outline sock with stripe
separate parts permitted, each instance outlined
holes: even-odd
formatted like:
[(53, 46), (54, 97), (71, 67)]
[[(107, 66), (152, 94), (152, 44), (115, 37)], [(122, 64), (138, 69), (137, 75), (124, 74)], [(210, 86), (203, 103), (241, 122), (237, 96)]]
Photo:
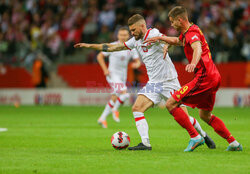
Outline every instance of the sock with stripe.
[(140, 112), (133, 112), (134, 117), (136, 122), (136, 126), (139, 133), (141, 137), (142, 141), (142, 143), (146, 146), (151, 147), (149, 140), (149, 136), (148, 131), (149, 129), (148, 124), (144, 116), (144, 113)]
[(117, 111), (119, 107), (123, 104), (124, 104), (125, 100), (129, 98), (129, 94), (127, 93), (125, 94), (121, 94), (117, 99), (112, 110), (113, 111)]
[(213, 115), (212, 116), (208, 124), (213, 127), (215, 132), (228, 141), (229, 144), (233, 143), (234, 144), (239, 144), (231, 134), (227, 128), (222, 120), (217, 117)]
[(114, 102), (111, 100), (109, 100), (109, 101), (106, 105), (104, 110), (100, 118), (98, 119), (102, 120), (106, 120), (107, 117), (111, 112), (114, 105)]
[(202, 137), (206, 137), (206, 133), (201, 127), (199, 123), (196, 119), (191, 116), (189, 116), (189, 119), (191, 123), (197, 131)]
[(186, 129), (189, 134), (191, 138), (197, 139), (201, 137), (194, 127), (191, 123), (188, 116), (180, 107), (177, 107), (173, 109), (170, 112), (170, 114), (174, 116), (174, 118), (179, 124), (180, 125), (184, 128)]

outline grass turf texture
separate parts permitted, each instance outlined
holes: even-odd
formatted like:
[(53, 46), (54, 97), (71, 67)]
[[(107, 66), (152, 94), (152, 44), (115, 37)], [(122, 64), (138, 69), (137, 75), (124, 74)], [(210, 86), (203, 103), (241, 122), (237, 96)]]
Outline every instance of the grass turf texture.
[(150, 129), (151, 142), (153, 149), (152, 151), (141, 151), (115, 150), (111, 145), (110, 141), (112, 134), (118, 131), (124, 131), (129, 134), (131, 141), (131, 145), (136, 145), (141, 141), (137, 131), (130, 107), (124, 107), (120, 108), (121, 123), (115, 123), (109, 115), (108, 120), (109, 129), (102, 129), (97, 123), (97, 119), (104, 107), (71, 107), (49, 106), (23, 106), (16, 108), (13, 106), (0, 106), (0, 127), (4, 127), (8, 128), (8, 132), (0, 132), (0, 173), (8, 174), (23, 173), (89, 173), (186, 173), (250, 173), (250, 150), (249, 152), (250, 138), (250, 108), (216, 108), (213, 113), (223, 119), (225, 123), (232, 133), (243, 146), (243, 152), (224, 152), (228, 145), (226, 141), (213, 132), (213, 129), (207, 125), (198, 118), (198, 111), (189, 109), (191, 115), (195, 116), (203, 128), (213, 139), (216, 143), (218, 149), (212, 150), (208, 149), (205, 145), (200, 147), (191, 153), (184, 153), (183, 151), (188, 144), (189, 137), (185, 130), (178, 125), (166, 110), (157, 108), (150, 109), (145, 113)]

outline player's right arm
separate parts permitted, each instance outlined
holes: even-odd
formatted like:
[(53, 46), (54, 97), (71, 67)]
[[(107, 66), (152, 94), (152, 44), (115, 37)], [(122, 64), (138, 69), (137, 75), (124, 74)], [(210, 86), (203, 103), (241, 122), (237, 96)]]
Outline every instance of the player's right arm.
[(82, 43), (78, 43), (73, 46), (76, 48), (88, 48), (97, 50), (107, 52), (111, 52), (124, 50), (128, 49), (123, 43), (111, 44), (104, 43), (102, 44), (94, 44)]
[(163, 48), (163, 52), (164, 54), (163, 58), (165, 59), (168, 52), (168, 49), (172, 46), (166, 43), (165, 44)]
[(102, 69), (105, 76), (109, 75), (109, 71), (107, 67), (104, 58), (105, 60), (105, 57), (103, 53), (101, 51), (97, 56), (97, 60)]
[(183, 46), (183, 43), (180, 41), (178, 37), (174, 37), (162, 36), (156, 36), (158, 37), (153, 37), (148, 39), (145, 41), (143, 42), (145, 43), (149, 43), (162, 42), (169, 43), (167, 44), (174, 45)]

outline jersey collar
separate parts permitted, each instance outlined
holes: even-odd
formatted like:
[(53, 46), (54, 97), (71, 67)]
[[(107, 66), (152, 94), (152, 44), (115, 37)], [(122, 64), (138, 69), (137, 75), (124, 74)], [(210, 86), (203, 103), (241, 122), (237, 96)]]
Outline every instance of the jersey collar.
[(145, 41), (146, 40), (148, 36), (150, 31), (153, 29), (151, 28), (150, 27), (147, 31), (147, 33), (145, 35), (143, 40)]
[(193, 25), (193, 23), (191, 23), (191, 24), (186, 30), (183, 34), (184, 36), (188, 31)]

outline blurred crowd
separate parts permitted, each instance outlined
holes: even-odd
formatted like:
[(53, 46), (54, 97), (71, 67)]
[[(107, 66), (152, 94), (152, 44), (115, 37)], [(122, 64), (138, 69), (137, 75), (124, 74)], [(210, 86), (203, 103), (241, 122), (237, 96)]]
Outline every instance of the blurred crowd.
[[(34, 61), (37, 54), (42, 55), (52, 62), (57, 62), (58, 59), (70, 57), (82, 53), (75, 49), (74, 50), (73, 45), (78, 42), (99, 42), (110, 42), (116, 40), (116, 33), (119, 27), (126, 26), (128, 17), (136, 13), (140, 13), (145, 17), (148, 27), (156, 27), (163, 33), (170, 36), (177, 36), (178, 34), (170, 25), (167, 15), (170, 9), (177, 5), (184, 5), (190, 11), (190, 20), (199, 25), (206, 37), (210, 47), (213, 57), (217, 63), (232, 61), (250, 61), (250, 38), (249, 34), (250, 22), (249, 16), (250, 12), (250, 0), (182, 0), (184, 1), (176, 0), (0, 0), (0, 62), (9, 63), (21, 63), (28, 64)], [(175, 61), (181, 61), (185, 58), (182, 49), (178, 48), (174, 48), (170, 53)], [(95, 54), (91, 53), (86, 56), (86, 62), (95, 62)]]

